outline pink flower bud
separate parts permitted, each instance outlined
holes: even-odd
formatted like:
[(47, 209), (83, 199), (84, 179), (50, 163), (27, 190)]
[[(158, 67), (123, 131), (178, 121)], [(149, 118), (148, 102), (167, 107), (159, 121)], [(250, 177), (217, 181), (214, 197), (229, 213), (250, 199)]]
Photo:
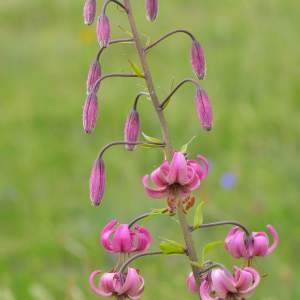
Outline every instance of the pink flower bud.
[(260, 282), (260, 276), (256, 270), (250, 267), (243, 268), (243, 269), (236, 267), (234, 269), (234, 276), (228, 270), (220, 269), (214, 269), (202, 282), (200, 288), (200, 294), (202, 300), (212, 300), (241, 299), (245, 299), (252, 295), (255, 290)]
[(90, 177), (90, 198), (92, 202), (92, 204), (96, 206), (100, 205), (102, 199), (104, 194), (106, 181), (105, 168), (104, 162), (102, 158), (98, 157), (95, 161), (93, 166), (92, 169)]
[(158, 0), (146, 0), (146, 15), (149, 21), (154, 21), (156, 18), (158, 14)]
[(186, 281), (186, 285), (188, 289), (191, 293), (195, 294), (199, 293), (199, 288), (197, 286), (193, 272), (191, 272), (187, 278)]
[(85, 102), (83, 110), (83, 127), (86, 133), (91, 133), (95, 127), (98, 115), (98, 100), (96, 94), (92, 93), (88, 95)]
[(118, 224), (117, 220), (113, 220), (106, 225), (103, 229), (101, 233), (100, 239), (103, 246), (107, 251), (117, 253), (125, 253), (140, 252), (144, 251), (148, 249), (151, 243), (151, 236), (148, 230), (138, 225), (135, 225), (134, 228), (129, 228), (128, 224)]
[(91, 25), (93, 23), (96, 13), (96, 0), (86, 0), (84, 6), (83, 17), (84, 15), (84, 23), (87, 25)]
[(268, 255), (274, 251), (277, 247), (279, 242), (279, 237), (274, 227), (268, 224), (267, 227), (273, 237), (273, 242), (271, 246), (269, 246), (269, 238), (265, 232), (253, 232), (248, 238), (244, 231), (238, 227), (233, 227), (229, 232), (225, 240), (225, 248), (233, 257), (238, 258), (243, 257), (247, 258), (251, 258), (257, 256), (264, 256)]
[[(134, 300), (139, 300), (144, 288), (144, 281), (143, 277), (139, 275), (139, 273), (136, 269), (132, 268), (128, 268), (127, 273), (121, 273), (115, 272), (107, 273), (103, 273), (100, 271), (95, 271), (90, 275), (89, 280), (90, 285), (93, 291), (98, 295), (103, 297), (120, 296)], [(95, 283), (95, 279), (100, 275), (101, 275), (100, 279), (97, 279), (97, 286)]]
[(103, 13), (99, 16), (97, 26), (97, 35), (98, 41), (101, 47), (106, 47), (109, 45), (110, 39), (110, 23), (108, 17)]
[(87, 93), (94, 92), (92, 93), (96, 93), (97, 89), (97, 88), (95, 85), (99, 80), (101, 77), (101, 68), (100, 64), (98, 60), (96, 60), (90, 65), (87, 78)]
[(204, 129), (208, 131), (211, 130), (212, 126), (213, 117), (212, 108), (209, 98), (206, 92), (202, 89), (198, 88), (196, 92), (196, 99), (195, 97), (196, 105), (196, 109), (199, 120), (203, 128)]
[[(134, 109), (132, 109), (128, 115), (125, 125), (124, 132), (124, 138), (125, 142), (134, 143), (138, 140), (140, 132), (140, 121), (138, 112)], [(125, 145), (126, 149), (130, 151), (134, 150), (135, 146), (136, 145)]]
[(206, 63), (203, 49), (200, 44), (197, 40), (193, 40), (191, 51), (191, 62), (193, 69), (195, 73), (199, 79), (204, 79), (204, 78), (206, 74)]

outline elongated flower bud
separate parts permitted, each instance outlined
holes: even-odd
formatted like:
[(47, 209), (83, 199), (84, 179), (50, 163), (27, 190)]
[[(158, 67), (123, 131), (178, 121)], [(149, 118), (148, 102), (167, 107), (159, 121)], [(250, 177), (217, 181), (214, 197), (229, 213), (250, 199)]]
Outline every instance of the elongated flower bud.
[(152, 22), (155, 20), (158, 14), (158, 0), (146, 0), (146, 15), (148, 20)]
[[(101, 78), (101, 67), (99, 62), (97, 59), (90, 65), (87, 78), (87, 93), (93, 92), (95, 93), (96, 91), (95, 83)], [(93, 88), (95, 88), (94, 92), (93, 90)]]
[(84, 23), (87, 25), (91, 25), (93, 22), (95, 18), (96, 12), (96, 0), (86, 0), (84, 6), (83, 14), (84, 18)]
[[(125, 125), (124, 132), (124, 140), (127, 142), (135, 143), (138, 140), (140, 132), (140, 121), (138, 112), (134, 109), (132, 109), (128, 115)], [(135, 146), (133, 145), (126, 145), (126, 149), (130, 151), (134, 150)]]
[(95, 161), (92, 170), (90, 178), (90, 198), (92, 202), (92, 204), (96, 206), (100, 205), (102, 199), (104, 194), (106, 181), (105, 171), (105, 167), (103, 159), (99, 156)]
[(211, 130), (212, 126), (213, 117), (212, 108), (209, 98), (207, 94), (203, 89), (199, 88), (198, 87), (196, 94), (196, 100), (195, 98), (197, 114), (203, 128), (208, 131)]
[(205, 57), (203, 49), (200, 44), (197, 40), (193, 40), (191, 51), (191, 62), (193, 69), (195, 73), (199, 79), (204, 79), (204, 78), (206, 74), (206, 64)]
[(101, 47), (106, 47), (109, 45), (110, 39), (110, 23), (108, 17), (103, 13), (99, 16), (97, 26), (97, 35), (98, 41)]
[(83, 110), (83, 127), (86, 133), (91, 133), (95, 127), (98, 115), (98, 100), (96, 94), (92, 93), (88, 95), (85, 102)]

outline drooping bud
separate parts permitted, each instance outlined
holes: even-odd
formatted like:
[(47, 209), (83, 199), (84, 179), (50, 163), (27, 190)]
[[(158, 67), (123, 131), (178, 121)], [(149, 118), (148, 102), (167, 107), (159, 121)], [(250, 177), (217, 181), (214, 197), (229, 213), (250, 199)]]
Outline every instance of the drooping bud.
[(208, 131), (211, 130), (212, 126), (213, 117), (212, 108), (209, 98), (207, 94), (203, 89), (199, 88), (198, 88), (196, 92), (196, 98), (195, 98), (197, 114), (203, 128)]
[(97, 26), (97, 35), (98, 41), (101, 47), (106, 47), (109, 45), (110, 39), (110, 23), (108, 17), (103, 13), (99, 16)]
[(96, 12), (96, 0), (86, 0), (84, 6), (83, 14), (84, 18), (84, 24), (89, 25), (91, 25), (93, 22), (95, 18)]
[(96, 206), (100, 205), (102, 199), (104, 194), (106, 181), (105, 168), (104, 162), (102, 158), (98, 157), (95, 161), (93, 166), (92, 169), (90, 179), (90, 198), (92, 202), (92, 204)]
[[(128, 115), (127, 118), (125, 125), (124, 132), (124, 138), (125, 142), (134, 143), (138, 140), (140, 132), (140, 122), (139, 115), (136, 109), (132, 109)], [(134, 150), (135, 146), (136, 145), (125, 145), (126, 149), (130, 151)]]
[(158, 14), (158, 0), (146, 0), (146, 15), (148, 20), (152, 22), (155, 20)]
[(191, 62), (193, 69), (195, 73), (199, 79), (204, 79), (204, 78), (206, 74), (206, 63), (205, 58), (204, 51), (200, 44), (197, 40), (194, 39), (192, 44), (191, 53)]
[(97, 97), (95, 93), (92, 93), (88, 95), (85, 102), (83, 110), (83, 127), (86, 133), (91, 133), (95, 127), (98, 115), (98, 101)]
[[(90, 65), (87, 78), (87, 93), (88, 93), (92, 92), (96, 93), (96, 89), (95, 84), (101, 77), (101, 67), (99, 62), (97, 59)], [(93, 92), (93, 87), (95, 89)]]

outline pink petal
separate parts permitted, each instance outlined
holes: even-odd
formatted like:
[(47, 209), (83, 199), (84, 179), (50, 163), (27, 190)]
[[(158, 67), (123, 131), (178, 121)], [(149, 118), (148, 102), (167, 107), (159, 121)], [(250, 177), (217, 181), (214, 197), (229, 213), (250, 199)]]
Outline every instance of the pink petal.
[(211, 290), (208, 282), (206, 281), (208, 280), (204, 280), (201, 284), (200, 287), (200, 291), (201, 299), (204, 300), (214, 300), (217, 298), (212, 298), (210, 295)]
[(168, 184), (165, 174), (164, 174), (162, 166), (160, 166), (160, 167), (154, 170), (151, 174), (151, 179), (157, 186), (162, 187), (166, 187)]
[(130, 229), (129, 228), (127, 224), (120, 224), (116, 230), (116, 231), (112, 240), (112, 247), (115, 252), (131, 252), (133, 246)]
[(240, 292), (238, 293), (244, 297), (247, 297), (251, 295), (257, 287), (259, 285), (260, 281), (260, 276), (258, 272), (254, 269), (250, 267), (247, 267), (242, 270), (249, 272), (252, 276), (252, 285), (247, 289), (242, 291), (238, 291)]
[(151, 188), (148, 186), (149, 176), (150, 175), (145, 175), (143, 178), (143, 184), (145, 192), (152, 198), (159, 199), (164, 198), (168, 196), (168, 190), (166, 187), (156, 188)]
[(200, 155), (199, 156), (198, 154), (197, 159), (200, 160), (202, 167), (202, 173), (200, 179), (203, 180), (207, 175), (209, 171), (209, 164), (207, 160), (204, 156)]
[[(104, 288), (101, 284), (102, 277), (100, 280), (100, 283), (98, 288), (95, 284), (95, 277), (103, 273), (99, 270), (92, 272), (89, 278), (89, 283), (93, 291), (97, 294), (104, 297), (108, 297), (112, 296), (113, 291), (109, 289), (107, 289), (107, 284)], [(112, 273), (105, 273), (108, 274), (114, 274)], [(104, 273), (103, 277), (105, 275)]]
[(273, 252), (277, 247), (279, 243), (279, 236), (277, 232), (273, 226), (272, 225), (268, 225), (266, 226), (269, 231), (273, 237), (273, 242), (271, 246), (270, 246), (268, 250), (267, 255)]
[(229, 272), (222, 269), (215, 269), (211, 272), (212, 288), (212, 289), (216, 291), (216, 292), (220, 297), (225, 298), (229, 291), (230, 292), (235, 293), (236, 291), (234, 278), (232, 276)]
[(107, 224), (103, 229), (101, 233), (100, 238), (102, 244), (105, 249), (111, 252), (113, 249), (111, 244), (110, 237), (110, 236), (115, 232), (111, 229), (118, 223), (117, 220), (113, 220)]
[(180, 152), (175, 152), (172, 159), (170, 166), (170, 169), (168, 177), (168, 183), (170, 184), (177, 183), (181, 183), (179, 184), (184, 185), (188, 182), (187, 171), (187, 162), (185, 156)]
[(137, 244), (135, 250), (136, 251), (146, 251), (150, 246), (152, 239), (150, 232), (145, 228), (142, 227), (138, 225), (135, 225), (136, 234), (137, 240)]

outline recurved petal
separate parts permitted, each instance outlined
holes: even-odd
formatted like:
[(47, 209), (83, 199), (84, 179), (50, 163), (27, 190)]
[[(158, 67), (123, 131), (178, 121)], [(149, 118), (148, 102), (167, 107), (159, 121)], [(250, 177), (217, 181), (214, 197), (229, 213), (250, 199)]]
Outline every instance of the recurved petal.
[[(110, 282), (112, 282), (114, 275), (114, 273), (104, 273), (104, 274), (99, 270), (92, 272), (89, 278), (89, 283), (92, 289), (96, 294), (104, 297), (108, 297), (112, 296), (113, 292), (112, 286), (111, 286)], [(100, 279), (99, 286), (96, 286), (95, 283), (95, 278), (102, 273), (103, 275)]]
[(168, 196), (168, 188), (166, 187), (150, 188), (148, 184), (149, 180), (149, 175), (145, 175), (142, 180), (145, 192), (152, 198), (159, 199), (164, 198)]
[(100, 239), (103, 246), (106, 250), (111, 251), (113, 250), (112, 245), (110, 239), (111, 235), (116, 231), (112, 228), (118, 223), (117, 220), (113, 220), (107, 224), (103, 229), (100, 236)]
[(279, 236), (277, 232), (273, 226), (272, 225), (268, 225), (266, 226), (267, 228), (270, 232), (273, 237), (273, 242), (271, 246), (269, 248), (267, 252), (267, 255), (273, 252), (277, 247), (279, 243)]

